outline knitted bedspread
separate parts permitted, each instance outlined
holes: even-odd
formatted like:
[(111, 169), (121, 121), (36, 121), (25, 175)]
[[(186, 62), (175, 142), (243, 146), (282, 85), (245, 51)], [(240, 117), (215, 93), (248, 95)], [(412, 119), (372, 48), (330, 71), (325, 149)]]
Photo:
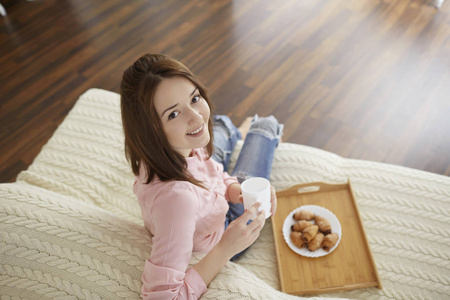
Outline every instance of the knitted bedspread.
[[(119, 100), (119, 94), (92, 88), (81, 96), (72, 110), (27, 170), (20, 173), (15, 183), (0, 184), (0, 299), (139, 299), (143, 266), (150, 253), (152, 244), (151, 237), (144, 227), (137, 202), (132, 190), (134, 178), (124, 156)], [(276, 150), (271, 178), (272, 184), (279, 190), (301, 183), (321, 181), (329, 183), (344, 183), (350, 178), (366, 233), (384, 289), (371, 288), (357, 289), (328, 294), (308, 295), (302, 297), (366, 299), (450, 299), (450, 177), (443, 176), (398, 166), (366, 161), (346, 159), (331, 153), (302, 145), (283, 143)], [(257, 241), (237, 262), (229, 262), (214, 279), (202, 299), (297, 299), (301, 297), (281, 293), (271, 223), (269, 219)], [(242, 146), (240, 141), (232, 155), (232, 168)], [(191, 264), (201, 259), (201, 254), (194, 253)]]

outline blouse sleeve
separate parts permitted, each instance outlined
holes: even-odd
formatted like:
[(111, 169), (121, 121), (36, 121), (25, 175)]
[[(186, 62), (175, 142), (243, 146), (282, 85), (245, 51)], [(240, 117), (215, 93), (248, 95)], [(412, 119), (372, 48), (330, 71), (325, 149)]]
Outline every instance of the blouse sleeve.
[(238, 181), (236, 177), (232, 176), (230, 176), (227, 172), (223, 172), (223, 179), (227, 189), (228, 189), (229, 186), (233, 183), (238, 183)]
[(143, 274), (142, 299), (198, 299), (201, 295), (207, 291), (206, 285), (196, 270), (192, 268), (186, 270), (192, 255), (193, 245), (193, 239), (197, 217), (198, 205), (197, 195), (192, 191), (179, 186), (165, 185), (163, 190), (158, 191), (152, 209), (145, 214), (149, 216), (154, 227), (154, 232), (151, 255), (146, 261)]

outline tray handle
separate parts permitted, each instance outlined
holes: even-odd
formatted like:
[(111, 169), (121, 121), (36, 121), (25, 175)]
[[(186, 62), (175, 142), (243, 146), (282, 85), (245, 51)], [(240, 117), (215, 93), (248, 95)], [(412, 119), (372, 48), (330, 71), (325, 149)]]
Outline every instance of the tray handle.
[(345, 188), (348, 186), (348, 181), (347, 183), (339, 184), (333, 184), (322, 182), (311, 182), (309, 183), (297, 184), (279, 192), (281, 194), (287, 193), (292, 194), (292, 193), (303, 194), (311, 193), (321, 191), (329, 191), (338, 189)]

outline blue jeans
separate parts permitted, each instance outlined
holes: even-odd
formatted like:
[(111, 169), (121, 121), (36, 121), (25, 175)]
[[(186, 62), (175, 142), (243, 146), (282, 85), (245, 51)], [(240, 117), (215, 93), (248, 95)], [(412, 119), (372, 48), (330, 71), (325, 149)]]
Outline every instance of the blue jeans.
[[(269, 180), (275, 151), (282, 134), (283, 126), (272, 116), (265, 118), (260, 118), (257, 114), (253, 119), (234, 169), (230, 175), (237, 177), (240, 184), (246, 179), (252, 177), (263, 177)], [(228, 117), (223, 115), (216, 115), (214, 118), (214, 151), (212, 158), (223, 165), (226, 172), (227, 170), (231, 155), (238, 140), (241, 139), (241, 134)], [(226, 215), (225, 228), (233, 221), (244, 213), (244, 208), (242, 203), (229, 203), (229, 210)], [(230, 258), (232, 261), (239, 257), (245, 250)]]

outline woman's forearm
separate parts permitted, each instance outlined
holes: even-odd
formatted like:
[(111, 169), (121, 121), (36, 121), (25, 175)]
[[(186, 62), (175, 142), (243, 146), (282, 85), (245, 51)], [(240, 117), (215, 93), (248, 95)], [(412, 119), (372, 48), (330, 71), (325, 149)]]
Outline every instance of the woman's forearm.
[(248, 224), (248, 222), (252, 216), (256, 213), (261, 204), (258, 201), (238, 218), (229, 224), (218, 244), (198, 263), (193, 268), (197, 271), (204, 281), (207, 287), (225, 264), (230, 260), (232, 256), (242, 251), (250, 246), (256, 240), (259, 235), (261, 230), (265, 223), (265, 214), (263, 210), (258, 214), (258, 217)]
[(200, 262), (198, 262), (193, 268), (197, 271), (204, 281), (207, 287), (210, 283), (219, 272), (224, 265), (229, 261), (232, 256), (228, 255), (225, 250), (221, 247), (219, 242)]

